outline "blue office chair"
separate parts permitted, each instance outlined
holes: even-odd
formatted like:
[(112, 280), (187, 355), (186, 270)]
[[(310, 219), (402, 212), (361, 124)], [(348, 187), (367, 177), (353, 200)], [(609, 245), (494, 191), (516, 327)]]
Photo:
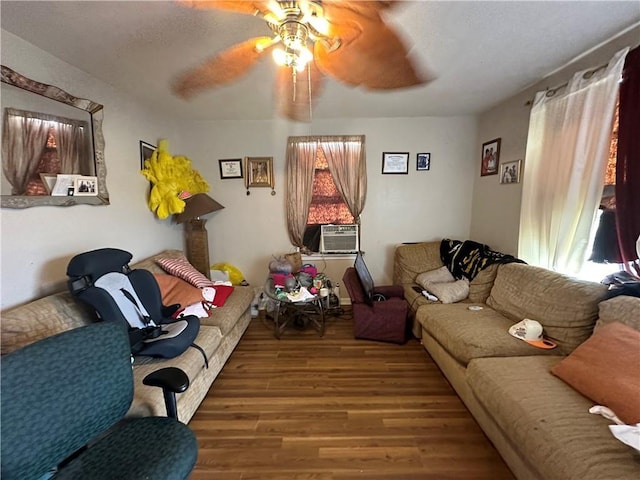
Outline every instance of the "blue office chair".
[[(1, 358), (1, 476), (3, 480), (18, 479), (101, 479), (187, 479), (197, 459), (198, 445), (193, 432), (175, 418), (163, 417), (124, 418), (133, 399), (133, 381), (129, 341), (126, 329), (114, 322), (100, 322), (46, 338)], [(165, 388), (165, 399), (188, 388), (188, 378), (180, 369), (168, 368), (152, 373), (145, 382)]]

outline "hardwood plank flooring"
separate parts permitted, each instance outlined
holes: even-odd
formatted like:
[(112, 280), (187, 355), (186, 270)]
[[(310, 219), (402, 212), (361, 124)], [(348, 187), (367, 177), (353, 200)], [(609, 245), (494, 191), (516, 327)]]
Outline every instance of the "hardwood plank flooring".
[(344, 316), (329, 318), (323, 339), (315, 330), (286, 329), (280, 340), (274, 338), (269, 321), (261, 314), (251, 324), (190, 423), (200, 445), (197, 464), (190, 479), (257, 480), (450, 479), (513, 479), (512, 474), (424, 349), (416, 339), (400, 345), (354, 339), (348, 309)]

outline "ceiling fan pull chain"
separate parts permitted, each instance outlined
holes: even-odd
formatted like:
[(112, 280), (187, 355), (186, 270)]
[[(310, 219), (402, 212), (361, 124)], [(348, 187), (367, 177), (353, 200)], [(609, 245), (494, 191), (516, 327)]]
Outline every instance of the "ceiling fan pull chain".
[(311, 70), (310, 65), (310, 61), (307, 65), (307, 75), (308, 95), (309, 117), (309, 122), (313, 121), (312, 120), (312, 109), (313, 111), (312, 102), (312, 97), (311, 76)]
[(296, 99), (296, 95), (297, 91), (296, 92), (297, 84), (297, 73), (296, 68), (292, 66), (292, 70), (293, 82), (292, 81), (293, 89), (293, 93), (292, 91), (293, 97), (292, 99), (295, 104)]

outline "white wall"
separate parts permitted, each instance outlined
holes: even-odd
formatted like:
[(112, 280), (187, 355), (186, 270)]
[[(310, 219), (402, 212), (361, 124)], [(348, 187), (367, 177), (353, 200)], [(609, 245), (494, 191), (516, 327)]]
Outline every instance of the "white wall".
[[(182, 227), (156, 219), (146, 206), (148, 183), (139, 173), (139, 139), (156, 145), (158, 139), (168, 138), (170, 153), (186, 155), (211, 186), (210, 194), (227, 208), (209, 216), (208, 223), (211, 262), (228, 262), (240, 268), (251, 285), (262, 286), (271, 256), (292, 251), (285, 226), (285, 148), (288, 135), (365, 134), (368, 171), (368, 198), (362, 220), (362, 247), (367, 253), (367, 261), (375, 281), (380, 284), (391, 282), (393, 250), (400, 242), (468, 237), (471, 218), (471, 202), (475, 160), (476, 120), (472, 117), (378, 119), (338, 119), (301, 124), (278, 120), (259, 122), (240, 121), (184, 123), (178, 122), (141, 106), (121, 92), (3, 30), (2, 35), (2, 63), (30, 78), (57, 86), (79, 97), (88, 98), (104, 105), (104, 130), (108, 188), (111, 201), (110, 206), (38, 207), (23, 210), (1, 209), (1, 309), (7, 308), (66, 287), (66, 266), (72, 255), (95, 248), (114, 247), (132, 251), (135, 261), (166, 248), (183, 248)], [(246, 156), (274, 156), (275, 197), (268, 189), (253, 188), (247, 197), (242, 180), (220, 180), (218, 158), (242, 158)], [(381, 175), (382, 155), (386, 151), (410, 151), (409, 175)], [(431, 152), (431, 171), (416, 171), (416, 154), (420, 152)]]
[[(282, 120), (259, 122), (202, 122), (192, 125), (185, 138), (193, 164), (211, 184), (210, 194), (226, 208), (209, 216), (208, 225), (211, 262), (231, 262), (239, 268), (251, 284), (262, 285), (266, 276), (268, 263), (272, 256), (293, 251), (287, 232), (284, 206), (285, 196), (285, 153), (287, 137), (291, 135), (339, 135), (364, 134), (366, 138), (368, 189), (367, 200), (362, 219), (362, 248), (367, 254), (367, 262), (375, 281), (380, 284), (391, 282), (394, 247), (401, 242), (439, 239), (443, 237), (468, 238), (471, 215), (471, 196), (474, 172), (474, 142), (477, 134), (475, 120), (471, 117), (448, 117), (444, 118), (355, 119), (316, 120), (310, 125), (293, 124)], [(275, 196), (271, 196), (269, 189), (255, 187), (247, 197), (242, 179), (220, 179), (218, 160), (247, 156), (270, 156), (274, 157)], [(381, 175), (382, 155), (385, 151), (410, 152), (409, 175)], [(417, 152), (431, 152), (431, 171), (416, 171), (416, 156)]]
[(105, 158), (107, 169), (107, 182), (111, 203), (107, 206), (37, 207), (20, 210), (4, 209), (0, 210), (1, 234), (0, 238), (1, 262), (1, 309), (10, 307), (66, 287), (66, 265), (74, 254), (97, 248), (110, 247), (122, 248), (133, 253), (134, 261), (167, 248), (182, 248), (182, 230), (166, 221), (158, 221), (146, 206), (146, 192), (149, 184), (140, 173), (139, 139), (154, 143), (158, 137), (175, 138), (174, 145), (179, 148), (176, 126), (172, 121), (140, 106), (111, 87), (7, 32), (2, 29), (1, 46), (2, 64), (34, 80), (55, 85), (76, 96), (91, 99), (104, 105)]
[(502, 138), (500, 162), (507, 162), (525, 158), (530, 109), (525, 103), (534, 98), (536, 92), (560, 85), (569, 80), (574, 73), (607, 63), (616, 52), (626, 46), (638, 46), (640, 35), (640, 28), (636, 28), (609, 42), (545, 79), (485, 112), (479, 118), (478, 130), (479, 134), (474, 150), (475, 162), (475, 174), (472, 217), (470, 233), (471, 239), (488, 244), (494, 249), (517, 255), (522, 187), (525, 178), (518, 184), (499, 184), (499, 175), (480, 177), (480, 155), (482, 144), (495, 138)]

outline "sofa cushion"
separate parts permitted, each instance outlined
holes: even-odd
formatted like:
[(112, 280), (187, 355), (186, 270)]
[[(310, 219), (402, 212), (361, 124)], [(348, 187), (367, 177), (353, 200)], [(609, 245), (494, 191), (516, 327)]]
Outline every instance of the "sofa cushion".
[(499, 264), (494, 264), (488, 266), (480, 271), (469, 284), (469, 294), (468, 298), (470, 302), (479, 303), (485, 303), (490, 294), (492, 288), (497, 274)]
[(610, 408), (624, 423), (634, 425), (640, 422), (640, 332), (619, 322), (613, 322), (604, 326), (576, 349), (567, 357), (552, 368), (551, 372), (588, 398), (599, 404)]
[(562, 353), (567, 355), (591, 335), (598, 315), (598, 303), (606, 297), (607, 287), (599, 283), (577, 280), (543, 268), (522, 264), (512, 263), (499, 266), (493, 287), (486, 303), (515, 322), (528, 318), (538, 321), (544, 327), (545, 335), (555, 342)]
[(224, 306), (212, 309), (209, 317), (200, 319), (201, 325), (209, 325), (219, 327), (223, 335), (227, 335), (237, 322), (240, 317), (249, 309), (254, 296), (252, 287), (236, 286), (231, 294), (225, 301)]
[(97, 321), (95, 310), (91, 307), (78, 301), (68, 292), (59, 292), (3, 312), (1, 320), (2, 327), (1, 344), (1, 355), (9, 353), (41, 339), (47, 337)]
[(620, 322), (633, 328), (640, 331), (640, 298), (628, 296), (620, 295), (602, 302), (599, 305), (599, 317), (594, 332), (597, 332), (600, 327), (612, 322)]
[(467, 380), (477, 400), (519, 451), (526, 452), (527, 459), (540, 473), (540, 477), (546, 480), (589, 479), (627, 479), (638, 478), (640, 464), (633, 450), (613, 437), (608, 428), (609, 421), (600, 416), (588, 413), (592, 402), (549, 373), (550, 369), (560, 361), (559, 357), (484, 358), (472, 360), (467, 368)]
[(422, 325), (423, 330), (441, 344), (445, 350), (459, 362), (464, 365), (474, 358), (502, 356), (557, 355), (555, 350), (539, 349), (511, 336), (507, 331), (514, 322), (485, 305), (481, 310), (469, 310), (469, 303), (460, 303), (447, 305), (439, 304), (423, 305), (418, 311), (416, 317)]
[(393, 284), (396, 285), (410, 284), (414, 283), (417, 276), (421, 273), (442, 267), (443, 263), (440, 257), (440, 241), (424, 242), (412, 244), (403, 244), (398, 246), (394, 253), (394, 261)]

